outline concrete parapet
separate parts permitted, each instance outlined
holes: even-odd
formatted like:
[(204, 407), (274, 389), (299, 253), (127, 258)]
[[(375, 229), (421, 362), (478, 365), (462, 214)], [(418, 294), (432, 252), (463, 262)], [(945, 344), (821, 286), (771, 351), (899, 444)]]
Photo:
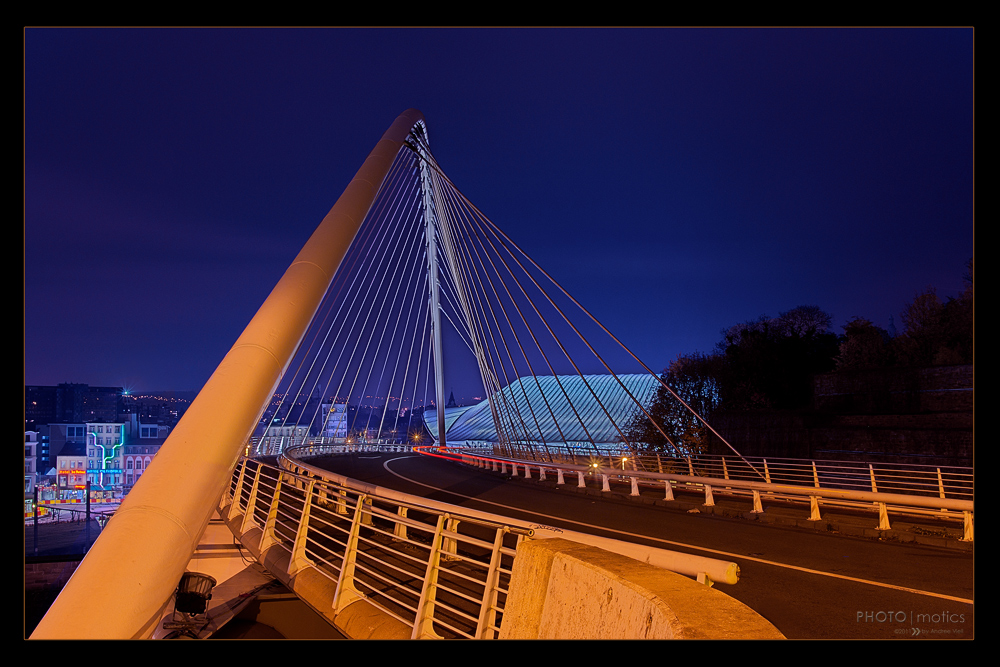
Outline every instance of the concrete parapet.
[(408, 626), (363, 600), (359, 600), (349, 605), (337, 616), (335, 624), (344, 634), (353, 639), (411, 639), (411, 630)]
[(501, 639), (777, 639), (785, 638), (773, 625), (747, 606), (721, 592), (681, 575), (594, 547), (555, 538), (524, 541), (519, 545), (500, 634)]

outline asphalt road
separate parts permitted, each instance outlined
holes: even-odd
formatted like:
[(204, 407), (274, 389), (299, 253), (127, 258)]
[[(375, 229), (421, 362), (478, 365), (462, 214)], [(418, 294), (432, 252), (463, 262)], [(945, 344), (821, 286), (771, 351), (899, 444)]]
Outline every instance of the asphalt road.
[(741, 570), (741, 581), (733, 586), (718, 585), (719, 589), (753, 608), (791, 639), (974, 639), (974, 571), (972, 554), (922, 545), (893, 543), (835, 535), (645, 505), (628, 505), (562, 488), (507, 477), (430, 457), (406, 454), (357, 454), (311, 460), (314, 464), (349, 477), (423, 497), (544, 524), (736, 562)]

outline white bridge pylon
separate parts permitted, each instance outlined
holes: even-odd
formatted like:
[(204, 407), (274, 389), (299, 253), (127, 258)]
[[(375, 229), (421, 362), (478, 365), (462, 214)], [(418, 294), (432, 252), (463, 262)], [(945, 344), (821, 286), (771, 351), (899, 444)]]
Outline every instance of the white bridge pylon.
[(650, 376), (650, 387), (667, 386), (457, 190), (430, 152), (423, 115), (412, 109), (401, 114), (383, 136), (184, 415), (36, 629), (31, 638), (143, 638), (151, 635), (252, 436), (262, 436), (263, 450), (275, 442), (267, 430), (312, 435), (333, 432), (335, 437), (399, 438), (393, 430), (434, 402), (439, 442), (445, 437), (444, 393), (448, 385), (477, 372), (497, 445), (509, 451), (526, 448), (544, 451), (555, 442), (597, 447), (606, 438), (629, 450), (642, 446), (628, 438), (628, 420), (646, 418), (680, 452), (669, 424), (657, 424), (645, 408), (649, 398), (611, 368)]
[[(633, 455), (647, 445), (636, 441), (637, 422), (647, 420), (675, 454), (686, 454), (690, 443), (676, 441), (676, 425), (656, 422), (647, 409), (656, 391), (672, 391), (497, 226), (459, 191), (432, 154), (423, 119), (415, 121), (387, 176), (273, 402), (262, 414), (255, 455), (277, 454), (286, 446), (317, 436), (352, 442), (416, 441), (423, 432), (422, 415), (435, 441), (489, 441), (510, 455), (528, 449), (544, 456), (551, 445), (596, 453), (616, 450)], [(445, 410), (445, 396), (457, 385), (465, 395), (465, 409)]]

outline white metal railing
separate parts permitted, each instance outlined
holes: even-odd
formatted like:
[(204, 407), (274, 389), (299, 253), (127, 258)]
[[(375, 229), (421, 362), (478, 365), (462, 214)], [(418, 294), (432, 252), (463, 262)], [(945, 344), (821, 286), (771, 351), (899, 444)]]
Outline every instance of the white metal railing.
[(243, 518), (239, 526), (242, 538), (261, 538), (250, 550), (262, 554), (280, 544), (290, 553), (287, 570), (288, 578), (309, 568), (329, 579), (335, 592), (332, 599), (315, 606), (331, 609), (334, 617), (352, 603), (363, 599), (411, 629), (413, 637), (492, 638), (498, 631), (517, 542), (531, 530), (447, 513), (431, 512), (418, 504), (393, 502), (320, 479), (299, 475), (252, 460), (245, 460), (234, 477), (227, 516)]
[(324, 454), (340, 454), (366, 452), (399, 453), (413, 452), (413, 446), (405, 443), (400, 443), (393, 441), (356, 441), (352, 442), (341, 438), (310, 438), (307, 442), (288, 448), (288, 451), (295, 451), (306, 457)]
[(307, 437), (297, 436), (255, 436), (250, 439), (250, 445), (246, 450), (248, 454), (256, 457), (277, 456), (287, 450), (313, 446), (333, 447), (336, 454), (369, 451), (390, 452), (407, 452), (412, 451), (412, 445), (394, 438), (323, 437), (311, 436)]
[[(597, 546), (685, 574), (706, 583), (737, 583), (740, 569), (733, 563), (566, 531), (415, 497), (346, 478), (309, 465), (303, 458), (344, 452), (340, 446), (316, 446), (295, 449), (294, 458), (282, 457), (278, 467), (247, 458), (238, 465), (228, 491), (220, 503), (220, 511), (248, 550), (316, 609), (329, 609), (331, 621), (353, 603), (363, 599), (405, 627), (411, 638), (496, 638), (501, 625), (517, 547), (520, 540), (559, 537)], [(295, 586), (306, 569), (321, 575), (329, 584), (298, 591)], [(331, 599), (311, 599), (317, 590), (320, 597), (333, 590)]]
[(762, 512), (762, 495), (770, 500), (810, 503), (810, 520), (821, 520), (820, 505), (878, 512), (878, 529), (890, 530), (889, 513), (935, 516), (963, 521), (963, 541), (973, 541), (973, 494), (971, 469), (908, 465), (885, 465), (788, 459), (743, 458), (720, 456), (694, 456), (682, 459), (658, 455), (632, 456), (600, 452), (571, 454), (565, 457), (514, 458), (496, 455), (486, 447), (415, 447), (416, 452), (443, 455), (474, 465), (501, 471), (530, 476), (533, 467), (536, 475), (544, 478), (546, 471), (557, 476), (562, 484), (566, 473), (577, 476), (578, 486), (585, 486), (585, 476), (598, 477), (605, 492), (610, 490), (609, 482), (624, 480), (632, 484), (632, 495), (639, 496), (639, 484), (654, 484), (665, 489), (665, 500), (674, 500), (673, 491), (690, 491), (704, 494), (705, 505), (714, 505), (715, 493), (752, 498), (752, 512)]
[[(654, 453), (634, 455), (623, 449), (615, 451), (547, 445), (547, 451), (540, 448), (521, 448), (506, 455), (513, 460), (591, 465), (636, 472), (683, 473), (694, 476), (739, 480), (761, 481), (822, 488), (845, 489), (972, 500), (974, 473), (970, 467), (906, 464), (872, 463), (867, 462), (701, 454), (683, 457)], [(471, 449), (481, 454), (499, 453), (488, 442)]]

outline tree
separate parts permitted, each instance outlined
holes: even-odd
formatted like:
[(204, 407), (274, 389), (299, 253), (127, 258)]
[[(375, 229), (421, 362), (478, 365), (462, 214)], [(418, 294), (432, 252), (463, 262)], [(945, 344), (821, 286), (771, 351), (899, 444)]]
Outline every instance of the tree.
[(829, 333), (832, 322), (832, 316), (822, 310), (817, 306), (800, 306), (780, 314), (773, 322), (776, 330), (786, 337), (792, 337), (805, 338), (818, 336)]
[(723, 332), (723, 340), (717, 345), (717, 354), (723, 358), (719, 375), (720, 409), (731, 411), (770, 409), (798, 409), (806, 406), (811, 398), (811, 375), (832, 371), (838, 351), (838, 337), (829, 330), (833, 318), (816, 306), (800, 306), (772, 318), (766, 316), (734, 326)]
[(628, 439), (655, 451), (696, 453), (707, 450), (711, 431), (706, 423), (721, 412), (769, 409), (797, 409), (807, 406), (812, 396), (811, 375), (831, 371), (838, 351), (838, 337), (830, 331), (832, 317), (816, 306), (800, 306), (772, 318), (766, 316), (736, 325), (724, 331), (715, 353), (680, 355), (663, 372), (661, 379), (674, 393), (661, 385), (644, 411), (635, 413), (624, 431)]
[(970, 364), (973, 360), (973, 311), (974, 307), (973, 278), (973, 260), (969, 259), (964, 279), (967, 286), (959, 296), (942, 302), (933, 287), (927, 288), (906, 305), (901, 315), (903, 331), (897, 336), (890, 320), (890, 331), (883, 330), (862, 317), (855, 317), (845, 325), (836, 370), (879, 368), (898, 365), (905, 366), (928, 366)]
[(968, 364), (973, 362), (973, 316), (974, 304), (972, 274), (972, 260), (970, 260), (965, 278), (967, 288), (956, 298), (949, 298), (943, 303), (932, 286), (916, 295), (912, 302), (906, 305), (901, 317), (905, 330), (894, 342), (900, 364), (910, 366), (930, 366)]
[(944, 308), (933, 287), (929, 287), (923, 292), (918, 294), (904, 309), (900, 317), (905, 327), (903, 333), (897, 340), (897, 348), (903, 365), (912, 366), (930, 366), (943, 336), (943, 323), (942, 319)]
[(844, 336), (839, 346), (839, 355), (836, 360), (837, 370), (854, 370), (880, 368), (893, 365), (895, 361), (895, 357), (892, 339), (887, 331), (876, 326), (866, 319), (856, 316), (844, 326)]
[[(676, 397), (661, 384), (644, 412), (638, 409), (624, 430), (629, 441), (645, 445), (645, 449), (670, 453), (692, 454), (704, 451), (707, 445), (709, 432), (702, 419), (708, 420), (717, 408), (719, 400), (718, 384), (714, 376), (718, 366), (718, 358), (713, 355), (696, 353), (689, 355), (679, 355), (662, 373), (661, 380), (675, 392)], [(678, 400), (678, 396), (686, 403), (688, 408)]]

